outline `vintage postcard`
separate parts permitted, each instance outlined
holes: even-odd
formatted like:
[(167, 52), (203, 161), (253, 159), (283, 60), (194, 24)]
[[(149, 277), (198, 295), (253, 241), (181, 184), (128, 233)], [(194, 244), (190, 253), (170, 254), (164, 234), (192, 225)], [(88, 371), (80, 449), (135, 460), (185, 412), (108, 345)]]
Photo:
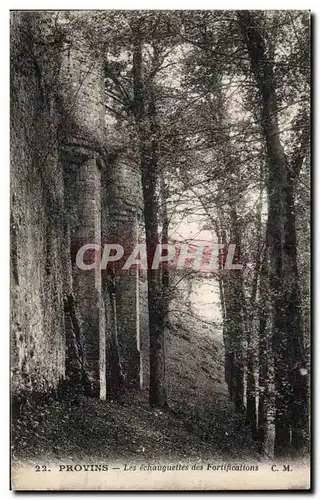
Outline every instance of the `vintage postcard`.
[(302, 10), (47, 10), (10, 12), (11, 277), (11, 488), (17, 490), (310, 490), (310, 152), (311, 12)]

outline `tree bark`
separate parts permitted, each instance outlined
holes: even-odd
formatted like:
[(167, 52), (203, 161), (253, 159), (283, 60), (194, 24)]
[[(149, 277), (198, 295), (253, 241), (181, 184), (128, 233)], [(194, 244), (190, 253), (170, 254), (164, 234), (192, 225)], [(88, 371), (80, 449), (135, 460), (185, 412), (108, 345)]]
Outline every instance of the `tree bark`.
[[(236, 410), (240, 412), (244, 410), (244, 346), (245, 334), (244, 311), (244, 299), (242, 270), (225, 270), (229, 275), (227, 279), (228, 283), (228, 292), (226, 298), (227, 303), (226, 307), (227, 328), (228, 346), (229, 344), (227, 361), (231, 368), (227, 367), (230, 372), (232, 401), (234, 401)], [(235, 245), (238, 259), (240, 258), (241, 239), (239, 223), (236, 210), (233, 206), (231, 209), (230, 220), (231, 227), (230, 232), (230, 241)]]
[[(259, 350), (258, 354), (259, 362), (259, 393), (258, 416), (258, 430), (257, 434), (260, 451), (263, 455), (267, 454), (267, 446), (273, 440), (269, 430), (268, 421), (268, 416), (270, 404), (270, 400), (269, 387), (270, 383), (269, 378), (272, 374), (270, 368), (269, 363), (272, 359), (269, 330), (268, 328), (270, 321), (269, 292), (267, 250), (265, 249), (260, 273), (259, 288), (259, 303), (258, 307), (259, 317)], [(273, 441), (271, 455), (273, 455), (274, 443)]]
[(275, 455), (284, 455), (290, 453), (291, 439), (296, 452), (302, 451), (303, 439), (306, 435), (307, 415), (307, 377), (301, 378), (301, 368), (304, 364), (302, 353), (302, 335), (298, 277), (297, 272), (293, 185), (287, 159), (281, 142), (277, 116), (278, 110), (272, 63), (268, 57), (258, 17), (249, 11), (242, 11), (238, 15), (248, 51), (252, 69), (261, 98), (262, 130), (265, 142), (268, 161), (268, 179), (267, 183), (268, 201), (268, 217), (267, 240), (269, 252), (269, 278), (272, 308), (273, 349), (274, 355), (276, 404), (275, 429)]
[(308, 431), (308, 394), (307, 361), (306, 350), (304, 345), (303, 324), (303, 320), (301, 312), (301, 302), (297, 261), (297, 249), (295, 215), (294, 192), (294, 178), (288, 173), (287, 177), (286, 196), (286, 220), (284, 248), (285, 299), (287, 306), (285, 313), (285, 320), (288, 343), (287, 349), (288, 349), (289, 374), (288, 374), (291, 385), (290, 417), (291, 423), (291, 444), (293, 453), (297, 454), (308, 451), (307, 439)]
[(161, 275), (158, 269), (152, 269), (153, 256), (159, 238), (158, 229), (158, 209), (157, 194), (158, 172), (158, 147), (156, 135), (157, 131), (156, 105), (153, 94), (149, 95), (149, 102), (145, 102), (149, 89), (145, 88), (143, 78), (142, 43), (142, 36), (139, 23), (135, 23), (132, 27), (133, 37), (133, 71), (134, 93), (134, 112), (139, 135), (140, 147), (140, 159), (144, 206), (144, 214), (148, 268), (147, 272), (148, 286), (148, 303), (150, 338), (150, 380), (149, 399), (151, 406), (166, 407), (165, 366), (164, 320), (161, 279)]

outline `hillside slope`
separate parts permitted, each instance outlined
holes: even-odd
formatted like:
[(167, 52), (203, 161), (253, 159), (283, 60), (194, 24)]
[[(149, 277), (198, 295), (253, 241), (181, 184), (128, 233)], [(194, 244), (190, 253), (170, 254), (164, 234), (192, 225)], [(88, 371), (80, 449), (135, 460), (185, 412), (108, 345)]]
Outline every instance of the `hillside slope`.
[(217, 458), (258, 457), (254, 444), (250, 439), (248, 429), (243, 425), (241, 416), (236, 414), (228, 399), (223, 370), (223, 347), (220, 334), (204, 323), (190, 315), (184, 314), (171, 321), (170, 329), (167, 333), (167, 377), (169, 407), (166, 411), (149, 408), (147, 389), (137, 395), (129, 394), (121, 401), (110, 400), (104, 401), (83, 397), (66, 400), (27, 401), (19, 412), (13, 414), (13, 437), (12, 442), (14, 462), (19, 462), (33, 455), (35, 461), (40, 458), (54, 461), (59, 459), (84, 460), (137, 458), (200, 459), (211, 457)]

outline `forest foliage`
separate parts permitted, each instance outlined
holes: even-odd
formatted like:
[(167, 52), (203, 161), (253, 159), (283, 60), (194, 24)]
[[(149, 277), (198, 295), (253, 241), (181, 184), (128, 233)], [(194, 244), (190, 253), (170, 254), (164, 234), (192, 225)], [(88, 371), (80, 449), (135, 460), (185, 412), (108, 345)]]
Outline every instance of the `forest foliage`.
[[(43, 19), (43, 36), (47, 42), (67, 48), (76, 33), (85, 38), (92, 51), (92, 57), (103, 58), (105, 75), (106, 148), (116, 153), (124, 151), (140, 169), (143, 191), (146, 243), (149, 257), (156, 241), (168, 242), (176, 215), (198, 214), (203, 229), (210, 231), (217, 243), (237, 245), (237, 257), (243, 266), (241, 270), (228, 271), (220, 265), (218, 276), (225, 354), (225, 377), (231, 399), (258, 441), (263, 455), (305, 453), (309, 445), (309, 343), (310, 157), (310, 14), (306, 11), (222, 11), (100, 11), (48, 13)], [(167, 407), (164, 339), (174, 282), (168, 268), (153, 270), (148, 266), (148, 292), (150, 343), (150, 404)]]

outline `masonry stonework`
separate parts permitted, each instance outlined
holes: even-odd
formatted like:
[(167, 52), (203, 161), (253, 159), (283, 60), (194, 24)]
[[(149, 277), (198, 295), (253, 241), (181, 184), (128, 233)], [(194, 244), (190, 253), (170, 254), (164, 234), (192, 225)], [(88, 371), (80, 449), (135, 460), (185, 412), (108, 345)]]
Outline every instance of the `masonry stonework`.
[[(133, 163), (128, 159), (118, 156), (109, 166), (106, 178), (106, 184), (102, 187), (107, 191), (106, 201), (108, 208), (108, 222), (107, 243), (115, 243), (123, 246), (125, 250), (125, 258), (129, 256), (138, 242), (139, 236), (139, 219), (141, 215), (141, 207), (142, 199), (139, 172)], [(139, 283), (138, 270), (134, 267), (127, 270), (121, 269), (117, 266), (115, 272), (115, 292), (117, 315), (117, 330), (120, 361), (124, 373), (125, 383), (127, 387), (139, 388), (142, 383), (142, 372), (140, 350), (140, 341), (139, 332), (140, 328), (139, 309)], [(125, 263), (123, 259), (121, 266)]]
[[(66, 40), (45, 45), (39, 34), (52, 29), (52, 18), (48, 12), (34, 13), (15, 13), (11, 14), (11, 287), (12, 387), (14, 394), (44, 392), (58, 388), (62, 382), (79, 384), (86, 387), (87, 393), (104, 399), (107, 395), (107, 376), (111, 378), (114, 366), (119, 369), (127, 387), (142, 388), (142, 346), (146, 333), (146, 325), (141, 328), (145, 302), (141, 305), (141, 282), (137, 273), (117, 272), (114, 290), (98, 266), (91, 270), (81, 271), (76, 264), (76, 255), (83, 243), (103, 244), (108, 241), (114, 241), (125, 246), (128, 253), (137, 242), (142, 221), (142, 198), (139, 172), (131, 160), (119, 156), (112, 161), (105, 140), (104, 75), (103, 60), (97, 53), (91, 53), (88, 42), (79, 32), (73, 34)], [(118, 344), (120, 360), (108, 365), (108, 351), (115, 340)]]
[[(46, 69), (46, 62), (40, 52), (36, 60), (30, 46), (36, 27), (36, 18), (32, 24), (26, 13), (12, 12), (11, 17), (11, 218), (11, 342), (12, 389), (15, 396), (27, 392), (44, 392), (58, 387), (60, 380), (65, 377), (65, 356), (64, 287), (68, 280), (70, 268), (65, 247), (64, 202), (63, 172), (55, 137), (57, 123), (55, 110), (45, 88), (46, 83), (42, 76)], [(42, 65), (42, 74), (37, 70)]]
[(105, 315), (102, 294), (101, 272), (98, 265), (92, 270), (80, 270), (76, 264), (76, 254), (84, 243), (94, 243), (101, 246), (101, 173), (98, 164), (104, 144), (104, 87), (102, 62), (92, 57), (84, 40), (78, 35), (70, 44), (63, 57), (61, 79), (61, 100), (64, 112), (61, 116), (61, 149), (64, 160), (67, 206), (67, 217), (70, 227), (73, 282), (75, 299), (79, 309), (79, 325), (82, 335), (84, 363), (92, 388), (92, 392), (104, 399), (106, 395), (105, 342)]

